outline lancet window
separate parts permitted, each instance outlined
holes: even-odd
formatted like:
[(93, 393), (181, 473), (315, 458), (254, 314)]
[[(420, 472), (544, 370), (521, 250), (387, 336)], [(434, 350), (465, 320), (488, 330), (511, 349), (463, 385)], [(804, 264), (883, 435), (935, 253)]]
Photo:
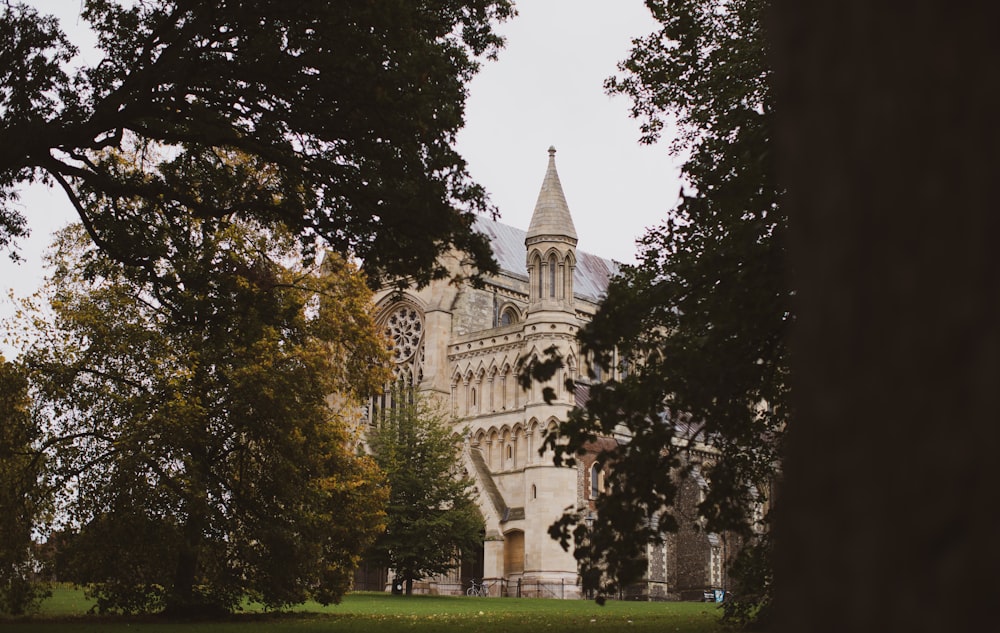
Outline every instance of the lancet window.
[(548, 266), (549, 270), (549, 298), (556, 298), (556, 275), (557, 261), (554, 254), (549, 257), (549, 262)]

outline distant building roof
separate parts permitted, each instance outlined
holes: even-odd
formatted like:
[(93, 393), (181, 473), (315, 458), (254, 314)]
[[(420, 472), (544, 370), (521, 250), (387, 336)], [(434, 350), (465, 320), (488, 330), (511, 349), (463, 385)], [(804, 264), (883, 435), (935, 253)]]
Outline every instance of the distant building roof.
[[(493, 220), (479, 215), (474, 228), (483, 233), (490, 239), (495, 257), (501, 270), (527, 280), (528, 276), (526, 265), (526, 231)], [(574, 294), (598, 302), (604, 297), (611, 277), (618, 272), (618, 266), (615, 262), (577, 249), (576, 254), (577, 261), (574, 277)]]

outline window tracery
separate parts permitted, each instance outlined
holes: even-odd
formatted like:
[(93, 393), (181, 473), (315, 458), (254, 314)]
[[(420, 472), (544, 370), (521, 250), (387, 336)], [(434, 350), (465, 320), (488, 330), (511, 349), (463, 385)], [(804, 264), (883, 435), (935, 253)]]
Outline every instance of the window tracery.
[(419, 312), (413, 307), (404, 305), (399, 307), (390, 314), (386, 321), (386, 332), (393, 342), (393, 361), (398, 364), (410, 359), (417, 353), (423, 334), (423, 323)]
[(385, 418), (386, 413), (405, 403), (412, 403), (414, 398), (413, 389), (423, 378), (424, 343), (423, 338), (424, 329), (423, 316), (415, 306), (404, 303), (396, 306), (390, 310), (384, 318), (385, 333), (391, 339), (392, 382), (384, 387), (383, 393), (372, 398), (369, 403), (370, 423), (374, 424)]

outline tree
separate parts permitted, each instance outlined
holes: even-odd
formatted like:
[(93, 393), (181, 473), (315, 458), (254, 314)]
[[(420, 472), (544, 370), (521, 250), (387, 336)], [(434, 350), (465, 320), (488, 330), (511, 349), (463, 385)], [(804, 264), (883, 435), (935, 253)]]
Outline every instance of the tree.
[[(753, 536), (752, 509), (764, 502), (779, 459), (783, 425), (788, 415), (788, 354), (785, 340), (794, 317), (785, 262), (786, 216), (781, 204), (771, 148), (774, 107), (763, 22), (765, 0), (648, 0), (647, 5), (662, 27), (650, 36), (636, 40), (630, 57), (619, 66), (625, 75), (607, 80), (607, 90), (633, 98), (633, 115), (643, 119), (644, 142), (653, 143), (670, 120), (680, 131), (672, 150), (687, 156), (682, 171), (687, 183), (677, 208), (639, 241), (639, 265), (622, 267), (593, 321), (580, 331), (581, 348), (607, 369), (615, 358), (628, 362), (628, 377), (592, 386), (586, 408), (575, 410), (558, 431), (568, 444), (548, 439), (560, 459), (570, 459), (598, 435), (625, 429), (632, 440), (600, 455), (600, 461), (614, 465), (609, 475), (611, 493), (601, 497), (592, 531), (571, 514), (552, 528), (565, 545), (574, 539), (586, 589), (608, 592), (642, 573), (645, 544), (677, 526), (671, 515), (678, 478), (699, 467), (711, 484), (699, 508), (707, 529)], [(707, 441), (717, 454), (711, 465), (693, 462), (687, 448)]]
[(412, 594), (412, 581), (451, 570), (462, 554), (472, 552), (481, 543), (484, 524), (471, 492), (473, 483), (470, 478), (461, 474), (456, 445), (449, 420), (429, 402), (419, 399), (412, 403), (403, 403), (394, 409), (369, 432), (369, 445), (374, 459), (386, 474), (389, 491), (385, 532), (378, 537), (371, 553), (372, 557), (394, 570), (396, 578), (404, 580), (406, 595)]
[(1000, 325), (996, 237), (1000, 230), (994, 174), (1000, 171), (999, 99), (993, 82), (985, 81), (1000, 64), (1000, 49), (995, 44), (996, 6), (984, 5), (957, 12), (949, 2), (918, 1), (901, 13), (886, 5), (861, 2), (807, 3), (775, 2), (776, 77), (780, 104), (778, 158), (788, 189), (791, 247), (800, 309), (793, 339), (796, 423), (790, 432), (775, 526), (775, 631), (910, 631), (973, 630), (982, 627), (983, 609), (960, 609), (970, 590), (981, 596), (1000, 594), (995, 510), (1000, 504), (995, 468), (1000, 429), (997, 423), (996, 385), (1000, 384)]
[[(451, 147), (464, 121), (465, 86), (478, 68), (477, 56), (493, 55), (502, 43), (493, 26), (514, 14), (510, 0), (446, 0), (290, 3), (284, 0), (165, 0), (121, 4), (112, 0), (86, 0), (81, 16), (95, 32), (103, 59), (74, 71), (70, 63), (76, 51), (54, 19), (16, 1), (0, 6), (0, 188), (0, 246), (9, 248), (27, 231), (24, 217), (15, 206), (17, 184), (41, 180), (63, 187), (95, 244), (114, 258), (132, 266), (154, 268), (146, 244), (131, 241), (118, 205), (136, 197), (178, 204), (200, 219), (238, 216), (265, 224), (280, 222), (310, 245), (319, 236), (331, 250), (362, 259), (370, 283), (406, 277), (422, 282), (446, 274), (437, 257), (455, 247), (469, 253), (481, 271), (495, 270), (487, 239), (471, 230), (475, 213), (489, 209), (483, 189), (470, 181), (464, 161)], [(237, 150), (271, 166), (280, 196), (241, 199), (228, 206), (191, 195), (194, 173), (175, 181), (158, 173), (164, 156), (197, 163), (217, 152)], [(140, 174), (126, 175), (115, 169), (107, 149), (141, 148), (145, 157)], [(89, 208), (75, 194), (82, 186), (104, 193), (111, 208)], [(102, 217), (111, 228), (95, 226)]]
[[(38, 339), (23, 357), (33, 373), (39, 404), (52, 421), (42, 448), (58, 457), (57, 473), (71, 498), (64, 500), (76, 533), (69, 539), (76, 578), (92, 584), (100, 610), (132, 612), (164, 609), (174, 613), (229, 611), (246, 596), (274, 608), (314, 598), (325, 603), (338, 601), (350, 582), (359, 557), (383, 525), (385, 495), (375, 463), (354, 453), (351, 427), (362, 397), (387, 379), (385, 344), (371, 317), (371, 293), (354, 266), (331, 254), (320, 269), (302, 269), (295, 239), (275, 225), (267, 228), (233, 215), (195, 219), (193, 210), (135, 197), (127, 210), (146, 219), (142, 226), (162, 244), (153, 265), (159, 282), (154, 284), (146, 268), (130, 268), (103, 255), (78, 225), (60, 233), (51, 261), (54, 273), (48, 286), (52, 316), (37, 316)], [(200, 165), (201, 186), (189, 192), (225, 203), (249, 189), (269, 190), (269, 171), (248, 170), (254, 159), (236, 155)], [(165, 179), (190, 166), (181, 159), (160, 166)], [(80, 198), (95, 207), (104, 199), (101, 191), (81, 191)], [(119, 155), (105, 160), (127, 175), (132, 162)], [(247, 177), (238, 193), (225, 189), (234, 174)]]
[(0, 354), (0, 613), (18, 615), (31, 611), (48, 592), (46, 587), (35, 581), (39, 563), (33, 553), (32, 531), (41, 516), (49, 509), (48, 496), (42, 481), (44, 461), (38, 456), (35, 445), (42, 433), (36, 420), (32, 418), (27, 376), (24, 368), (15, 363), (6, 361)]

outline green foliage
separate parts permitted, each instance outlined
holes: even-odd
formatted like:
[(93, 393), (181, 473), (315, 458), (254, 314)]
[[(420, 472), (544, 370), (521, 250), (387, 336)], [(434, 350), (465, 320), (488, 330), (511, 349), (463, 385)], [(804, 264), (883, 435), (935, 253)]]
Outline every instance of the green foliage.
[[(101, 191), (83, 189), (79, 198), (95, 208), (105, 204), (145, 218), (132, 235), (150, 246), (144, 267), (126, 267), (97, 250), (79, 225), (61, 232), (51, 258), (54, 273), (48, 287), (51, 315), (37, 315), (38, 340), (23, 356), (35, 380), (39, 406), (51, 421), (44, 444), (59, 464), (55, 472), (67, 492), (64, 509), (78, 533), (66, 535), (63, 556), (75, 580), (91, 584), (99, 611), (135, 612), (164, 609), (179, 613), (229, 611), (247, 595), (273, 608), (312, 599), (335, 603), (349, 587), (359, 556), (382, 526), (385, 495), (374, 462), (354, 454), (352, 428), (361, 398), (387, 378), (385, 345), (371, 318), (371, 294), (356, 268), (331, 254), (320, 269), (301, 269), (301, 256), (290, 234), (231, 216), (194, 219), (192, 209), (144, 199), (108, 200)], [(213, 193), (217, 201), (240, 195), (227, 188), (234, 175), (247, 176), (253, 157), (219, 155), (202, 166), (203, 185), (191, 194)], [(263, 195), (273, 183), (265, 169), (243, 183), (243, 190)], [(109, 154), (124, 176), (136, 177), (128, 159)], [(182, 161), (164, 163), (164, 178), (189, 167)]]
[(771, 533), (767, 531), (750, 547), (744, 547), (737, 554), (730, 567), (730, 575), (737, 580), (735, 598), (725, 600), (722, 605), (724, 621), (737, 624), (743, 628), (758, 630), (771, 630), (773, 615), (773, 578), (774, 574), (773, 555), (773, 539)]
[[(310, 245), (318, 235), (334, 251), (362, 259), (371, 282), (407, 276), (421, 282), (446, 274), (436, 257), (454, 247), (467, 251), (482, 270), (495, 270), (487, 239), (470, 231), (475, 213), (489, 209), (484, 190), (470, 180), (464, 161), (451, 147), (464, 121), (465, 86), (477, 70), (479, 56), (493, 55), (502, 43), (493, 26), (514, 14), (510, 0), (397, 0), (375, 3), (361, 0), (297, 3), (284, 0), (161, 0), (123, 4), (112, 0), (84, 0), (80, 17), (95, 33), (102, 58), (98, 64), (72, 69), (69, 63), (75, 52), (56, 21), (17, 1), (0, 8), (0, 160), (0, 248), (25, 234), (24, 217), (14, 205), (17, 184), (38, 180), (57, 183), (66, 191), (95, 243), (121, 262), (142, 266), (149, 245), (129, 240), (113, 211), (82, 205), (73, 190), (85, 187), (104, 193), (111, 201), (138, 198), (182, 205), (197, 218), (221, 218), (234, 213), (265, 224), (280, 222)], [(194, 171), (172, 180), (159, 170), (165, 156), (195, 163), (234, 149), (272, 167), (279, 196), (244, 199), (235, 207), (191, 192), (200, 183)], [(139, 176), (122, 174), (106, 162), (106, 149), (141, 148), (145, 158)], [(93, 226), (104, 215), (113, 229)]]
[(49, 499), (42, 481), (45, 462), (36, 447), (41, 435), (37, 421), (32, 418), (26, 371), (19, 364), (8, 362), (0, 354), (0, 614), (19, 615), (36, 609), (40, 600), (48, 595), (48, 588), (37, 579), (40, 566), (32, 539), (32, 530), (41, 517), (49, 508)]
[[(613, 466), (608, 479), (611, 492), (597, 500), (597, 518), (590, 532), (577, 516), (565, 516), (551, 531), (565, 543), (575, 542), (586, 589), (606, 592), (635, 578), (644, 568), (640, 561), (646, 543), (677, 527), (671, 514), (677, 493), (677, 479), (699, 470), (711, 484), (699, 509), (707, 530), (754, 535), (752, 509), (765, 502), (780, 456), (783, 425), (788, 416), (788, 354), (786, 340), (793, 313), (785, 266), (786, 216), (780, 203), (771, 148), (774, 108), (763, 25), (767, 2), (760, 0), (648, 0), (647, 5), (661, 25), (656, 33), (635, 41), (631, 56), (619, 66), (625, 75), (607, 80), (608, 90), (633, 98), (633, 115), (643, 119), (644, 141), (654, 142), (668, 121), (675, 121), (680, 134), (673, 149), (687, 157), (682, 170), (689, 186), (664, 224), (651, 230), (640, 240), (639, 265), (627, 266), (612, 283), (597, 316), (579, 333), (584, 351), (609, 370), (613, 362), (628, 362), (627, 377), (592, 386), (586, 409), (576, 410), (559, 431), (567, 444), (548, 439), (560, 458), (569, 459), (597, 436), (626, 429), (632, 440), (604, 453), (600, 460)], [(689, 454), (689, 447), (709, 444), (716, 454), (708, 464)], [(549, 359), (535, 373), (549, 372), (558, 359)]]
[(372, 558), (394, 569), (397, 579), (405, 580), (407, 593), (411, 593), (412, 581), (450, 570), (463, 553), (471, 552), (481, 543), (484, 523), (472, 495), (472, 480), (460, 473), (460, 463), (453, 433), (454, 424), (428, 401), (418, 398), (414, 403), (401, 403), (369, 432), (369, 445), (374, 459), (386, 475), (389, 488), (386, 528), (377, 540), (371, 552)]

